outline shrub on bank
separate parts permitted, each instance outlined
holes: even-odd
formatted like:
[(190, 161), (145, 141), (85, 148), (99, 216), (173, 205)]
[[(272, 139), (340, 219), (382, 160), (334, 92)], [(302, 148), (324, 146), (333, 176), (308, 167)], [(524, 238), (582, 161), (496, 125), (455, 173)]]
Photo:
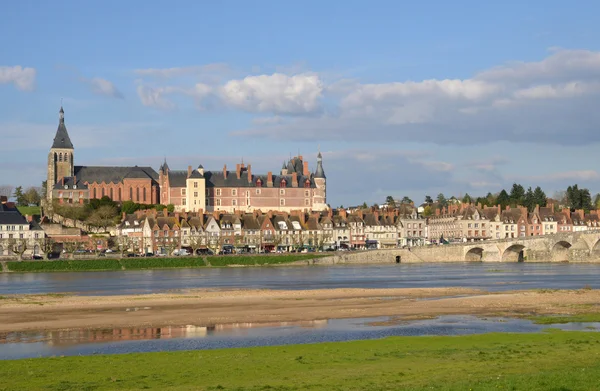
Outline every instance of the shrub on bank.
[(75, 260), (69, 261), (71, 269), (70, 270), (76, 271), (99, 270), (121, 270), (122, 268), (119, 260), (115, 259), (91, 259), (89, 260)]
[(229, 256), (217, 256), (209, 257), (208, 260), (212, 266), (218, 266), (241, 265), (245, 266), (262, 265), (269, 265), (290, 263), (292, 262), (317, 258), (326, 256), (322, 254), (290, 254), (288, 255), (254, 255), (242, 256), (244, 255), (236, 256), (235, 255)]
[(151, 257), (147, 258), (144, 257), (140, 258), (125, 258), (121, 260), (121, 264), (125, 267), (126, 270), (152, 269), (165, 268), (187, 268), (204, 267), (205, 265), (203, 258), (197, 257), (165, 258), (158, 257), (156, 258)]
[(42, 272), (63, 271), (67, 271), (71, 270), (70, 268), (69, 261), (63, 260), (58, 260), (56, 261), (34, 261), (12, 262), (6, 262), (9, 271), (18, 272)]

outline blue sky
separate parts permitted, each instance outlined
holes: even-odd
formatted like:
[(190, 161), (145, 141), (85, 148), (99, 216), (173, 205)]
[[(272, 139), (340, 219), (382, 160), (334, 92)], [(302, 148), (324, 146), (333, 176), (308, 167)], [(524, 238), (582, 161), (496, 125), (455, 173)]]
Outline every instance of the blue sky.
[(574, 182), (600, 192), (597, 151), (600, 140), (600, 36), (596, 20), (600, 5), (591, 1), (474, 2), (322, 1), (285, 2), (277, 1), (154, 1), (54, 2), (22, 1), (3, 5), (0, 38), (0, 183), (37, 185), (44, 179), (47, 155), (56, 127), (62, 97), (77, 165), (151, 165), (157, 169), (165, 155), (173, 169), (201, 163), (210, 170), (244, 161), (253, 164), (253, 171), (279, 170), (283, 159), (301, 153), (314, 169), (316, 152), (321, 149), (328, 178), (328, 198), (331, 205), (382, 202), (386, 195), (409, 196), (419, 202), (427, 195), (496, 192), (518, 180), (526, 186), (542, 186), (549, 195)]

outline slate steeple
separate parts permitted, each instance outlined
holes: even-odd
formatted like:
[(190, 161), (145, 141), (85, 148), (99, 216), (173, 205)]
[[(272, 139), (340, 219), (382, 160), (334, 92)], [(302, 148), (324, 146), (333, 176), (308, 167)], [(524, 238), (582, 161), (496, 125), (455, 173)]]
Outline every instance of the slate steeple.
[(72, 149), (74, 148), (67, 131), (64, 120), (64, 111), (62, 105), (59, 112), (59, 123), (53, 143), (52, 148), (59, 149)]
[(323, 167), (322, 162), (322, 156), (320, 150), (317, 156), (317, 167), (314, 176), (316, 178), (326, 178)]

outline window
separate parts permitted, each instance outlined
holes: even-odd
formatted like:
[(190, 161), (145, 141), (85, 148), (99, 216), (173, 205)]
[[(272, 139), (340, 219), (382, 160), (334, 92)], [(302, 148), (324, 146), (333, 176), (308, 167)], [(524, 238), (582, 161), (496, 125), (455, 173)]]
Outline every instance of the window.
[(474, 228), (479, 228), (479, 223), (475, 223), (474, 226)]
[(216, 189), (216, 196), (221, 196), (221, 189)]
[(470, 223), (468, 223), (468, 228), (472, 228), (472, 224)]
[[(133, 200), (133, 189), (134, 188), (130, 187), (129, 192), (129, 196), (130, 200)], [(95, 196), (94, 197), (95, 199)]]
[(186, 188), (182, 188), (181, 190), (181, 194), (182, 196), (186, 196)]
[(63, 154), (61, 153), (59, 153), (59, 162), (62, 162), (63, 158)]
[(97, 190), (95, 187), (93, 190), (93, 198), (96, 199), (97, 197)]
[(196, 181), (193, 182), (194, 188), (198, 188), (198, 182)]
[(280, 199), (280, 206), (285, 206), (285, 199)]
[(309, 197), (310, 195), (310, 193), (307, 189), (305, 192), (305, 197)]
[[(256, 190), (256, 194), (259, 195), (261, 194), (261, 189), (257, 188)], [(258, 183), (257, 184), (258, 186)]]
[(186, 206), (184, 205), (186, 205), (186, 200), (184, 197), (182, 200), (182, 205)]
[(198, 197), (198, 192), (194, 192), (194, 196), (195, 198)]
[(280, 189), (280, 195), (285, 195), (285, 189)]
[(232, 206), (237, 206), (237, 201), (238, 200), (234, 199), (232, 201)]
[(221, 199), (216, 199), (216, 206), (221, 206)]
[(305, 206), (309, 206), (310, 204), (310, 203), (309, 199), (305, 199)]
[(144, 186), (143, 191), (143, 200), (145, 203), (146, 199), (146, 189)]
[(237, 189), (232, 189), (231, 191), (231, 195), (233, 196), (237, 196)]

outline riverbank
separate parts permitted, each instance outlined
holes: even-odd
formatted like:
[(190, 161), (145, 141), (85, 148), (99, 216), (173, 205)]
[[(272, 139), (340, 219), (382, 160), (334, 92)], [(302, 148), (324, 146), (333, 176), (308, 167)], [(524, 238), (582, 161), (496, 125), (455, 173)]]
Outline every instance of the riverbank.
[(0, 369), (3, 390), (115, 390), (136, 390), (140, 389), (181, 391), (202, 390), (394, 390), (402, 389), (423, 390), (593, 390), (600, 384), (600, 367), (597, 354), (600, 343), (600, 334), (581, 332), (553, 332), (537, 334), (490, 334), (455, 337), (394, 337), (377, 340), (254, 348), (76, 357), (30, 359), (2, 362)]
[(155, 327), (189, 325), (204, 326), (218, 324), (309, 321), (322, 319), (395, 316), (402, 320), (447, 315), (467, 315), (521, 317), (552, 314), (569, 315), (600, 312), (600, 290), (547, 290), (491, 292), (465, 288), (401, 288), (397, 289), (331, 289), (286, 291), (276, 290), (191, 290), (183, 292), (140, 295), (106, 296), (73, 296), (57, 294), (37, 295), (6, 295), (0, 297), (0, 332), (31, 330), (53, 330), (83, 328)]
[(33, 261), (2, 261), (3, 272), (64, 272), (133, 270), (177, 268), (216, 267), (241, 266), (263, 266), (289, 264), (301, 261), (309, 262), (328, 256), (327, 254), (275, 254), (273, 255), (242, 255), (195, 257), (179, 257), (175, 258), (153, 257), (120, 258), (116, 259), (104, 258), (65, 260)]

